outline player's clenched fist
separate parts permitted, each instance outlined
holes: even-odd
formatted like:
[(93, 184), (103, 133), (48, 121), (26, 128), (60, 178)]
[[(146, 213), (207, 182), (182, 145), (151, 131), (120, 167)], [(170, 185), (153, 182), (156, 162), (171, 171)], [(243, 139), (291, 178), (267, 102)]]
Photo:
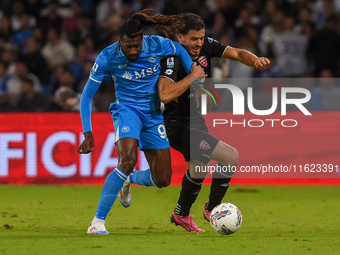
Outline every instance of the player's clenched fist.
[(93, 151), (94, 144), (94, 140), (93, 135), (91, 131), (84, 133), (85, 138), (83, 142), (82, 142), (77, 150), (78, 153), (81, 154), (87, 154)]
[(207, 76), (203, 68), (201, 68), (203, 67), (197, 64), (198, 63), (193, 63), (193, 64), (190, 71), (192, 72), (190, 74), (191, 78), (192, 78), (196, 80), (199, 79), (207, 77)]

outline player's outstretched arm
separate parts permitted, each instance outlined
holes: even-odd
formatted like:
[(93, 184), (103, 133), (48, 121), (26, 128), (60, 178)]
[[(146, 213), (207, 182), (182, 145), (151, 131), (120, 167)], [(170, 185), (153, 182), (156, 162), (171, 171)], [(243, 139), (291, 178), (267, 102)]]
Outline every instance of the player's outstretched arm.
[(191, 83), (199, 79), (205, 78), (207, 76), (204, 71), (204, 70), (200, 65), (194, 64), (193, 64), (191, 69), (191, 73), (181, 80), (177, 82), (175, 82), (168, 78), (162, 77), (159, 78), (158, 83), (158, 88), (159, 96), (161, 101), (166, 104), (170, 102), (178, 97), (182, 94), (189, 88)]
[(254, 54), (248, 51), (243, 49), (235, 48), (229, 46), (225, 51), (222, 57), (223, 58), (225, 58), (233, 60), (238, 61), (248, 66), (253, 66), (257, 69), (261, 69), (261, 68), (270, 64), (270, 60), (268, 58), (262, 57), (258, 57)]
[(83, 90), (80, 101), (80, 113), (82, 122), (83, 132), (85, 139), (79, 147), (77, 151), (79, 152), (77, 153), (84, 153), (86, 154), (92, 151), (94, 146), (94, 141), (92, 133), (91, 121), (92, 105), (92, 99), (99, 87), (101, 83), (93, 81), (91, 78), (89, 78)]
[(175, 51), (174, 55), (178, 57), (179, 57), (180, 60), (187, 74), (189, 74), (192, 66), (193, 65), (193, 61), (192, 60), (186, 49), (180, 44), (176, 42), (173, 42), (173, 44), (175, 47)]

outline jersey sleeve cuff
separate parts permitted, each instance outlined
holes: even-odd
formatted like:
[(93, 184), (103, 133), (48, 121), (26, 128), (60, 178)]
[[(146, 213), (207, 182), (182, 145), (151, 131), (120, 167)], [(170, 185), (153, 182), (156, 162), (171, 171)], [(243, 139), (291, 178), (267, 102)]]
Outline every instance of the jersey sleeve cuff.
[(158, 77), (162, 78), (166, 78), (172, 81), (172, 82), (176, 82), (174, 80), (167, 76), (161, 75)]

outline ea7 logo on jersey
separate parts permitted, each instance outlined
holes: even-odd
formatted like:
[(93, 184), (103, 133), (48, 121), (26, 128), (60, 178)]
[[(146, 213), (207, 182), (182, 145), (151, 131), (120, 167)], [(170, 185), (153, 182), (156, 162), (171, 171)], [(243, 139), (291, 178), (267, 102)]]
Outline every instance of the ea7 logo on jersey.
[(203, 67), (207, 67), (208, 63), (207, 65), (207, 60), (205, 56), (201, 56), (198, 60), (198, 61)]
[(119, 69), (123, 69), (123, 68), (127, 67), (127, 64), (121, 64), (123, 65), (119, 65)]
[(96, 70), (97, 72), (98, 64), (94, 63), (93, 68), (92, 66), (92, 70), (95, 74)]

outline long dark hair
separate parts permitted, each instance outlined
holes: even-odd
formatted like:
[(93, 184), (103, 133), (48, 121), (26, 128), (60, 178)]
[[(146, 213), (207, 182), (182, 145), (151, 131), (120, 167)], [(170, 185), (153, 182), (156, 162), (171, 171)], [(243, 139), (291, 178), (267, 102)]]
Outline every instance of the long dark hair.
[(133, 38), (137, 36), (142, 34), (146, 27), (146, 26), (150, 26), (162, 31), (166, 37), (170, 37), (173, 33), (173, 29), (180, 29), (186, 25), (180, 20), (179, 15), (150, 15), (155, 11), (152, 9), (145, 9), (132, 15), (133, 16), (124, 23), (121, 28), (120, 35), (121, 39), (125, 35), (130, 38)]

